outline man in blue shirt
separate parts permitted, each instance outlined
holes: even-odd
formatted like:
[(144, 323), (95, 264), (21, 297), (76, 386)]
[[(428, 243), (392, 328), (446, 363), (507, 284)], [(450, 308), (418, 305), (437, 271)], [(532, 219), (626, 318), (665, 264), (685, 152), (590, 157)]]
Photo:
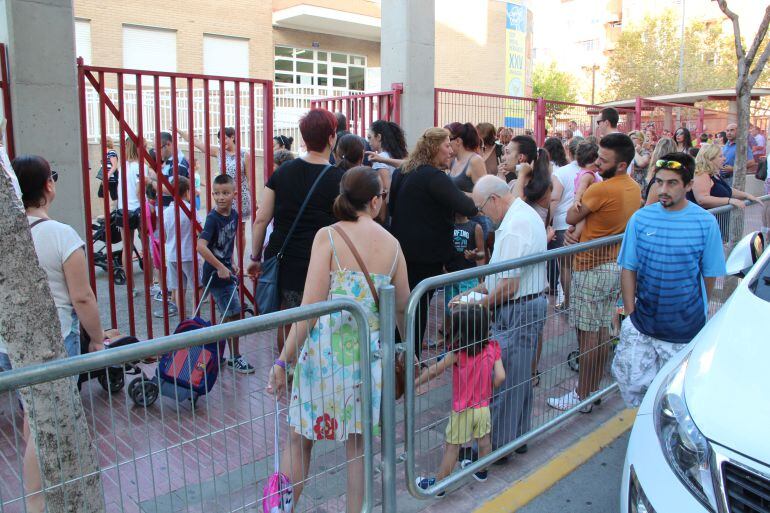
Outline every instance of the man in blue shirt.
[(725, 275), (725, 264), (719, 227), (714, 216), (686, 199), (686, 193), (691, 190), (695, 166), (694, 159), (685, 153), (669, 153), (657, 162), (655, 179), (659, 193), (659, 201), (636, 212), (629, 220), (618, 259), (621, 269), (621, 288), (624, 307), (628, 316), (623, 322), (611, 372), (617, 380), (623, 399), (629, 407), (638, 406), (657, 372), (672, 356), (690, 342), (706, 323), (709, 298), (717, 276)]
[[(725, 158), (725, 162), (720, 172), (720, 176), (732, 187), (733, 183), (736, 148), (737, 125), (732, 123), (727, 125), (725, 132), (727, 140), (726, 144), (722, 147), (722, 153)], [(747, 149), (747, 155), (746, 168), (747, 172), (752, 172), (756, 170), (757, 164), (754, 159), (750, 143)]]

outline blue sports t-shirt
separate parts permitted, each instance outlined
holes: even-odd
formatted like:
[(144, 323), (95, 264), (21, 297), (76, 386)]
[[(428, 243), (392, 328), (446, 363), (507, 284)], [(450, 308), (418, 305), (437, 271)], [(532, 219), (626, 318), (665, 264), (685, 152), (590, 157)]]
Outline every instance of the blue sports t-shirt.
[(689, 202), (684, 209), (674, 212), (667, 211), (658, 203), (646, 207), (636, 212), (629, 220), (618, 259), (619, 267), (637, 272), (636, 305), (630, 319), (639, 332), (657, 339), (674, 343), (688, 343), (706, 323), (707, 302), (703, 277), (722, 277), (726, 272), (720, 232), (715, 217), (695, 204)]
[[(198, 238), (208, 241), (208, 247), (215, 257), (228, 268), (232, 270), (232, 261), (235, 239), (238, 227), (238, 214), (236, 210), (232, 209), (229, 216), (225, 216), (212, 209), (207, 216), (203, 229)], [(228, 284), (229, 280), (218, 278), (216, 269), (207, 262), (204, 262), (202, 271), (203, 285), (207, 284), (210, 277), (214, 276), (211, 287), (220, 287)]]

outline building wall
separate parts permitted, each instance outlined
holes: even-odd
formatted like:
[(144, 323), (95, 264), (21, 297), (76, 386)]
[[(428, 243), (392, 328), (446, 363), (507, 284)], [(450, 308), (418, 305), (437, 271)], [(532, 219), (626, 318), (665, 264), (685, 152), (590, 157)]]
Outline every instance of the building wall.
[(343, 11), (349, 13), (375, 17), (380, 18), (380, 2), (369, 0), (273, 0), (273, 10), (276, 11), (300, 5), (306, 5)]
[(439, 88), (449, 88), (503, 94), (505, 90), (506, 4), (502, 2), (483, 0), (436, 0), (436, 36), (435, 85)]
[(203, 0), (185, 0), (181, 9), (173, 9), (169, 3), (147, 0), (133, 0), (129, 2), (98, 0), (74, 0), (74, 10), (76, 18), (89, 20), (91, 25), (92, 64), (96, 65), (121, 67), (123, 58), (123, 24), (129, 24), (175, 30), (177, 50), (177, 72), (201, 73), (203, 69), (203, 35), (210, 34), (249, 38), (249, 72), (252, 78), (272, 78), (273, 69), (272, 12), (271, 3), (260, 0), (229, 0), (225, 11), (220, 3)]

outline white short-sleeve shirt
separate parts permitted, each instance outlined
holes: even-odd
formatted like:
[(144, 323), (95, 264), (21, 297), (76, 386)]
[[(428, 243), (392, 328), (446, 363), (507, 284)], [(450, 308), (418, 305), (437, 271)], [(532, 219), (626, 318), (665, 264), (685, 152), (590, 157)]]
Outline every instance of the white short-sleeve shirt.
[[(168, 262), (177, 262), (176, 239), (176, 222), (175, 207), (173, 203), (163, 209), (165, 240), (165, 257)], [(192, 262), (194, 259), (194, 253), (192, 243), (192, 225), (188, 216), (180, 206), (179, 217), (180, 221), (181, 251), (182, 262)], [(190, 202), (184, 201), (185, 206), (191, 210)], [(196, 217), (199, 223), (202, 221), (196, 211)]]
[[(543, 220), (533, 208), (518, 197), (509, 208), (500, 226), (495, 233), (495, 242), (490, 264), (502, 262), (547, 251), (547, 237)], [(490, 295), (501, 280), (512, 278), (519, 278), (519, 288), (513, 299), (542, 292), (546, 283), (546, 264), (543, 262), (501, 273), (490, 275), (485, 278), (485, 285)]]
[[(395, 167), (384, 163), (376, 162), (372, 162), (372, 168), (376, 170), (381, 169), (387, 169), (391, 175), (395, 171)], [(385, 158), (391, 158), (390, 154), (386, 150), (378, 153), (379, 156)]]
[(580, 170), (576, 160), (564, 166), (555, 169), (553, 174), (559, 181), (563, 187), (563, 192), (561, 200), (553, 213), (553, 226), (554, 230), (566, 230), (569, 226), (566, 220), (568, 210), (574, 202), (575, 192), (574, 182)]
[[(71, 332), (73, 307), (70, 297), (64, 273), (63, 265), (74, 252), (83, 248), (84, 243), (77, 233), (72, 227), (54, 220), (48, 220), (38, 224), (31, 229), (32, 238), (41, 268), (45, 271), (60, 321), (62, 338), (66, 337)], [(30, 225), (41, 218), (30, 216), (26, 216)]]

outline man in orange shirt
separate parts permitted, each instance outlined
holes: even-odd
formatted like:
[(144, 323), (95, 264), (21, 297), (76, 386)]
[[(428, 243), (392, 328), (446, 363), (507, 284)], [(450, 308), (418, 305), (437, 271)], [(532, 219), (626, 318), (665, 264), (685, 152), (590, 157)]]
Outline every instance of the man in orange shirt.
[[(580, 354), (578, 387), (561, 397), (548, 398), (547, 403), (553, 408), (564, 410), (572, 408), (598, 389), (607, 362), (609, 334), (620, 290), (620, 270), (616, 263), (620, 242), (609, 246), (604, 246), (575, 254), (571, 291), (570, 324), (577, 329)], [(585, 242), (595, 239), (623, 233), (628, 221), (640, 206), (641, 190), (635, 180), (627, 174), (635, 153), (634, 143), (626, 134), (612, 133), (601, 138), (596, 165), (604, 181), (590, 186), (585, 193), (580, 208), (571, 208), (567, 214), (567, 223), (575, 225), (585, 218), (585, 226), (577, 241), (572, 235), (572, 242)], [(581, 409), (584, 414), (591, 411), (591, 403)]]

